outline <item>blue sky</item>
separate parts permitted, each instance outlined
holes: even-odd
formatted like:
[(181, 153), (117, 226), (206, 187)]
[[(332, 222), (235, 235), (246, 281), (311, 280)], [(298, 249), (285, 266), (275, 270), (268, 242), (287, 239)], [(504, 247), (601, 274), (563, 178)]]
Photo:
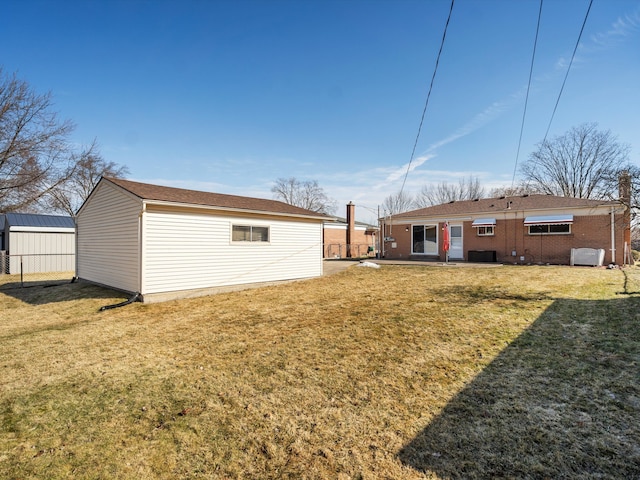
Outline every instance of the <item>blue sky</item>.
[[(422, 185), (476, 176), (486, 188), (510, 185), (517, 160), (521, 165), (544, 137), (590, 0), (545, 0), (520, 153), (518, 145), (539, 5), (538, 0), (456, 0), (416, 153), (411, 156), (450, 5), (450, 0), (350, 0), (126, 1), (110, 0), (58, 1), (4, 0), (1, 7), (0, 62), (7, 74), (15, 72), (41, 93), (51, 91), (59, 115), (77, 124), (72, 141), (86, 145), (96, 138), (104, 158), (129, 167), (132, 180), (225, 193), (272, 198), (271, 187), (279, 176), (317, 181), (339, 204), (338, 215), (344, 215), (344, 203), (355, 202), (359, 219), (368, 221), (385, 197), (399, 190), (411, 159), (405, 190), (415, 194)], [(595, 0), (550, 131), (551, 138), (585, 122), (595, 122), (631, 146), (630, 161), (640, 165), (640, 3), (636, 0)]]

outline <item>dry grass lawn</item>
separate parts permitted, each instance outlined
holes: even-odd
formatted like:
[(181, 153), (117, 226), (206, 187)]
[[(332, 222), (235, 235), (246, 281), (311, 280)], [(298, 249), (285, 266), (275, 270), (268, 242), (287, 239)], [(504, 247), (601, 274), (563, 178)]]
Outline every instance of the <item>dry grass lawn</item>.
[(385, 266), (379, 270), (354, 267), (333, 276), (253, 290), (158, 304), (135, 304), (99, 313), (99, 307), (124, 300), (118, 293), (85, 284), (71, 284), (48, 288), (0, 289), (0, 478), (87, 478), (96, 479), (207, 478), (410, 479), (433, 478), (640, 478), (640, 271), (632, 270), (557, 267), (520, 267), (480, 268)]

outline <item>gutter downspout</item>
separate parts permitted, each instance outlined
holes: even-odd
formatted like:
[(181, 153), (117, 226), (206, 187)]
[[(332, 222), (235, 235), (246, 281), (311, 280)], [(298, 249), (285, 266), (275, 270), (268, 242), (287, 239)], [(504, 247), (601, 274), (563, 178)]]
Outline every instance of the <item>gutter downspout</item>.
[(613, 207), (611, 207), (611, 213), (610, 211), (611, 219), (611, 263), (614, 264), (616, 263), (615, 259), (616, 259), (615, 236), (615, 211)]
[(75, 251), (75, 274), (73, 280), (72, 278), (72, 282), (78, 279), (79, 275), (79, 255), (78, 244), (79, 246), (78, 238), (78, 234), (79, 230), (78, 227), (77, 216), (73, 217), (75, 229), (74, 237)]
[(144, 229), (144, 215), (146, 212), (146, 202), (143, 201), (142, 208), (139, 215), (139, 225), (138, 238), (139, 248), (138, 273), (139, 277), (138, 286), (138, 290), (139, 294), (144, 295), (146, 289), (144, 284), (145, 280), (143, 267), (145, 263), (144, 260), (143, 233)]
[(386, 242), (385, 238), (386, 234), (386, 223), (384, 219), (383, 218), (379, 218), (380, 228), (380, 258), (385, 258), (385, 250)]

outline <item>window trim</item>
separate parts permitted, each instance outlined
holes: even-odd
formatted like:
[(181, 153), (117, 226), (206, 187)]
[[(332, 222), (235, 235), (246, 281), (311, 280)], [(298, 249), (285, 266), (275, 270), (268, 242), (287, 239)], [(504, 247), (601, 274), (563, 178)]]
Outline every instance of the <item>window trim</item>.
[[(538, 224), (527, 224), (528, 235), (533, 236), (556, 235), (570, 235), (572, 232), (571, 228), (572, 224), (570, 223), (542, 223)], [(550, 228), (555, 226), (566, 226), (568, 231), (556, 232), (552, 232)], [(546, 227), (546, 231), (542, 232), (531, 232), (532, 227), (540, 228), (542, 227)]]
[(417, 227), (421, 227), (422, 231), (425, 236), (425, 240), (422, 241), (423, 247), (426, 246), (426, 227), (435, 230), (435, 242), (428, 242), (431, 244), (435, 245), (437, 249), (440, 241), (438, 227), (438, 223), (420, 223), (416, 224), (411, 224), (411, 255), (436, 256), (438, 255), (437, 251), (429, 252), (424, 251), (422, 252), (416, 252), (414, 249), (416, 243), (414, 239), (414, 229)]
[[(236, 244), (244, 244), (249, 245), (253, 244), (262, 245), (271, 243), (271, 227), (267, 225), (248, 224), (242, 223), (231, 223), (231, 243)], [(249, 230), (249, 239), (241, 240), (234, 240), (234, 231), (237, 227), (248, 228)], [(260, 239), (260, 235), (256, 233), (254, 240), (254, 237), (254, 229), (266, 229), (266, 240)]]
[[(479, 236), (495, 236), (495, 225), (480, 225), (474, 228), (478, 229), (476, 231), (476, 235)], [(490, 233), (487, 233), (486, 229), (490, 229)]]

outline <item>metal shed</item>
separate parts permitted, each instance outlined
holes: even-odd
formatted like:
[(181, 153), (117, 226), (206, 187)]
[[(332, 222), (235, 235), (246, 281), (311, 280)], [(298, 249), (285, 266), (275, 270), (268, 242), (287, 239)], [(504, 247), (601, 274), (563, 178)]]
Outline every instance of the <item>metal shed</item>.
[(75, 223), (71, 217), (63, 216), (16, 213), (8, 213), (0, 216), (0, 226), (2, 230), (2, 249), (6, 258), (4, 264), (3, 273), (19, 273), (22, 267), (22, 273), (43, 273), (48, 272), (75, 271)]

